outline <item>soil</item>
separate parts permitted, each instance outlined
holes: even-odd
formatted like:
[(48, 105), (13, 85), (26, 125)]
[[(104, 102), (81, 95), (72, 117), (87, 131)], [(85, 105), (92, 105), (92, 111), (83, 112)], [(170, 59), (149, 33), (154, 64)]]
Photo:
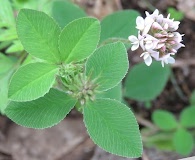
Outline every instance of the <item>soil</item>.
[[(0, 116), (0, 160), (133, 160), (112, 155), (104, 151), (95, 145), (90, 139), (86, 132), (81, 115), (78, 112), (74, 111), (69, 114), (69, 116), (58, 125), (48, 129), (42, 130), (38, 130), (30, 129), (19, 126), (12, 122), (4, 116)], [(195, 87), (195, 56), (194, 52), (195, 32), (195, 26), (193, 8), (194, 0), (185, 1), (179, 0), (120, 0), (72, 0), (86, 10), (87, 14), (97, 17), (101, 19), (105, 16), (117, 10), (126, 9), (136, 9), (143, 15), (145, 10), (150, 10), (157, 7), (161, 12), (165, 14), (168, 7), (171, 6), (181, 10), (183, 6), (191, 7), (191, 10), (184, 7), (182, 11), (184, 12), (185, 16), (181, 23), (179, 32), (185, 34), (184, 39), (185, 48), (179, 50), (176, 58), (176, 62), (173, 66), (172, 65), (176, 82), (176, 85), (169, 81), (163, 92), (157, 99), (153, 101), (151, 109), (144, 109), (141, 103), (135, 102), (137, 101), (128, 100), (128, 102), (138, 114), (142, 116), (142, 120), (150, 121), (151, 112), (155, 109), (159, 108), (169, 110), (177, 115), (184, 108), (189, 104), (189, 98)], [(138, 160), (175, 160), (183, 157), (175, 153), (171, 152), (165, 152), (154, 149), (145, 148), (143, 157)], [(140, 52), (139, 50), (135, 52), (129, 51), (129, 59), (131, 66), (143, 60), (139, 58)], [(182, 94), (180, 94), (177, 90), (178, 85)], [(144, 125), (138, 120), (142, 126)], [(192, 156), (195, 155), (193, 152)]]

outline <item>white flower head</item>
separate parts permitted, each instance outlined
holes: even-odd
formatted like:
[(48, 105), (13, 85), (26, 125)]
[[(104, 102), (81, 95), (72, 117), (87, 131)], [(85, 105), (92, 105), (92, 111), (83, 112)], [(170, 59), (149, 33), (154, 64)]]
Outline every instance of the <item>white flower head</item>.
[(161, 61), (163, 68), (165, 64), (170, 64), (175, 63), (175, 59), (170, 55), (176, 55), (178, 48), (185, 47), (182, 43), (181, 44), (183, 35), (176, 31), (179, 27), (180, 22), (179, 21), (175, 21), (172, 19), (170, 19), (170, 13), (166, 18), (161, 14), (158, 13), (160, 12), (156, 9), (152, 14), (149, 14), (146, 10), (146, 17), (145, 19), (140, 16), (137, 17), (136, 22), (136, 27), (138, 30), (138, 37), (134, 36), (129, 36), (129, 38), (128, 38), (132, 45), (131, 50), (133, 51), (139, 48), (139, 45), (143, 50), (144, 52), (142, 53), (140, 57), (144, 57), (143, 58), (147, 66), (150, 66), (153, 58), (157, 61)]

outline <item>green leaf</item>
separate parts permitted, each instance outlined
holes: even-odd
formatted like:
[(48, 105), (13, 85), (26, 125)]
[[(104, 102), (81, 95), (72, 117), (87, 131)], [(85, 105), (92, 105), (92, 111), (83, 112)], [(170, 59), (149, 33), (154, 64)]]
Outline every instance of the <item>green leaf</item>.
[(144, 143), (147, 147), (151, 147), (154, 148), (154, 147), (159, 149), (168, 151), (172, 151), (176, 148), (173, 146), (172, 137), (173, 139), (173, 134), (168, 132), (159, 132), (161, 133), (156, 133), (153, 135), (148, 136), (146, 139), (147, 140), (143, 142), (146, 142)]
[(8, 95), (7, 97), (8, 92), (8, 88), (9, 80), (10, 76), (6, 75), (5, 77), (0, 77), (0, 87), (1, 85), (0, 92), (0, 112), (3, 113), (4, 113), (4, 109), (6, 108), (8, 101)]
[(120, 82), (118, 85), (106, 91), (104, 91), (96, 95), (97, 98), (107, 98), (114, 99), (120, 101), (122, 100), (122, 85)]
[(174, 115), (169, 112), (161, 110), (157, 110), (153, 112), (152, 117), (153, 122), (161, 129), (165, 131), (168, 131), (176, 129), (178, 125), (176, 120), (174, 116)]
[(101, 22), (101, 34), (100, 43), (101, 43), (106, 40), (110, 38), (123, 38), (127, 39), (129, 35), (137, 35), (136, 22), (136, 18), (140, 15), (137, 11), (131, 10), (127, 10), (123, 11), (119, 11), (105, 17)]
[(19, 52), (24, 50), (24, 49), (20, 41), (18, 40), (13, 41), (13, 44), (9, 47), (6, 49), (6, 53), (10, 54), (8, 53), (14, 53)]
[(7, 73), (12, 67), (14, 63), (14, 61), (10, 58), (9, 57), (4, 55), (5, 54), (0, 53), (0, 76), (3, 74)]
[(124, 93), (126, 97), (140, 101), (147, 101), (155, 99), (163, 90), (167, 82), (170, 75), (170, 70), (169, 66), (167, 66), (163, 68), (159, 63), (160, 62), (153, 62), (151, 66), (149, 67), (148, 67), (143, 63), (136, 65), (130, 70), (125, 81), (125, 93)]
[(15, 24), (15, 20), (11, 4), (9, 0), (0, 0), (0, 5), (1, 3), (0, 8), (0, 22), (6, 25), (7, 26), (11, 26), (9, 25), (14, 26)]
[(10, 103), (6, 109), (5, 112), (8, 117), (16, 123), (18, 124), (26, 127), (39, 129), (46, 128), (50, 127), (58, 123), (66, 117), (66, 116), (74, 106), (76, 102), (76, 100), (70, 97), (70, 96), (63, 92), (53, 89), (51, 89), (45, 96), (33, 101), (27, 102), (10, 102)]
[(12, 0), (13, 2), (14, 9), (15, 7), (17, 11), (18, 10), (19, 10), (23, 8), (28, 9), (30, 9), (42, 11), (50, 15), (51, 15), (52, 5), (54, 1), (55, 0)]
[(17, 28), (18, 36), (20, 40), (23, 45), (25, 50), (34, 56), (41, 59), (48, 61), (48, 62), (57, 63), (61, 62), (60, 60), (60, 56), (58, 48), (58, 38), (60, 34), (60, 29), (59, 27), (53, 19), (46, 14), (42, 12), (37, 11), (28, 9), (21, 9), (18, 15), (17, 22)]
[(13, 68), (9, 70), (6, 74), (0, 75), (0, 87), (1, 85), (0, 90), (0, 111), (3, 115), (4, 113), (4, 111), (8, 103), (8, 89), (9, 81), (13, 72), (14, 69)]
[(178, 130), (175, 134), (173, 138), (173, 142), (176, 150), (179, 154), (186, 155), (186, 156), (190, 154), (192, 151), (194, 144), (194, 140), (192, 135), (186, 130), (181, 128), (181, 129)]
[(120, 42), (116, 42), (118, 43), (114, 43), (103, 46), (99, 48), (91, 55), (87, 61), (86, 66), (86, 75), (90, 77), (92, 79), (97, 79), (96, 82), (99, 86), (98, 85), (98, 90), (102, 91), (107, 90), (114, 87), (115, 86), (123, 79), (127, 72), (128, 68), (128, 63), (127, 52), (124, 45)]
[(82, 60), (86, 58), (95, 50), (99, 40), (100, 32), (100, 25), (98, 20), (93, 18), (80, 18), (70, 23), (65, 27), (60, 35), (59, 43), (59, 47), (62, 59), (62, 61), (69, 63), (73, 61), (75, 62), (78, 61)]
[(49, 90), (52, 86), (54, 84), (56, 75), (58, 71), (58, 70), (57, 66), (49, 64), (41, 63), (31, 63), (26, 65), (19, 68), (13, 76), (10, 83), (9, 89), (8, 96), (11, 100), (18, 101), (30, 101), (36, 99), (45, 95)]
[(182, 111), (182, 112), (180, 116), (180, 122), (183, 127), (185, 127), (190, 128), (195, 127), (195, 106), (190, 106), (186, 108)]
[(30, 63), (42, 62), (42, 60), (32, 56), (33, 55), (28, 54), (24, 61), (23, 60), (22, 66), (23, 66)]
[(88, 132), (91, 138), (94, 142), (96, 144), (105, 150), (113, 154), (115, 154), (126, 157), (140, 157), (142, 153), (142, 144), (138, 125), (134, 116), (130, 109), (123, 104), (115, 100), (105, 99), (97, 99), (96, 101), (87, 103), (85, 107), (84, 108), (84, 122), (86, 126)]
[(151, 109), (152, 105), (151, 101), (145, 101), (144, 103), (144, 107), (147, 109)]
[(6, 41), (10, 41), (16, 39), (17, 39), (17, 35), (16, 30), (17, 29), (14, 28), (10, 29), (4, 30), (4, 32), (0, 34), (0, 42)]
[(87, 16), (85, 12), (80, 8), (72, 3), (66, 0), (67, 1), (54, 1), (53, 4), (52, 11), (52, 15), (54, 18), (62, 28), (72, 21), (79, 18)]
[(181, 21), (184, 17), (184, 13), (180, 11), (179, 11), (172, 7), (168, 7), (168, 10), (167, 11), (170, 15), (171, 19), (175, 18), (174, 19), (174, 20), (179, 21)]
[(0, 45), (0, 50), (2, 50), (8, 47), (11, 43), (11, 41), (3, 41), (5, 42), (1, 42)]
[(8, 101), (8, 87), (11, 76), (13, 73), (15, 69), (14, 64), (16, 63), (16, 59), (10, 56), (10, 57), (3, 55), (5, 54), (0, 53), (0, 111), (3, 115), (4, 113), (4, 109), (6, 108)]

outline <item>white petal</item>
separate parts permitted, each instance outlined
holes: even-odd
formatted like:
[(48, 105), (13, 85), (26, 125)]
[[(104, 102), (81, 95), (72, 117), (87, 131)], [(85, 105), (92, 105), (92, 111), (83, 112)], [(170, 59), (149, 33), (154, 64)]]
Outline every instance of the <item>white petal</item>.
[(167, 57), (165, 58), (164, 59), (164, 63), (168, 64), (168, 57)]
[(156, 47), (156, 49), (159, 49), (165, 45), (165, 43), (158, 43)]
[(163, 68), (164, 66), (164, 61), (162, 59), (161, 64)]
[(154, 40), (153, 43), (153, 48), (151, 49), (155, 49), (157, 46), (159, 42), (158, 40)]
[(174, 31), (178, 29), (179, 27), (180, 22), (178, 21), (174, 21), (170, 23), (169, 26), (170, 28), (169, 29), (170, 31)]
[(176, 55), (175, 54), (174, 52), (172, 52), (168, 54), (172, 55)]
[(144, 50), (145, 50), (144, 43), (143, 39), (142, 41), (141, 39), (140, 44), (141, 48)]
[(153, 42), (151, 40), (151, 43), (146, 43), (145, 46), (146, 50), (153, 49)]
[(165, 23), (164, 27), (163, 27), (166, 31), (168, 28), (168, 23)]
[(159, 52), (151, 50), (147, 51), (149, 52), (151, 56), (157, 60), (159, 60)]
[(156, 22), (155, 21), (152, 25), (152, 26), (154, 29), (163, 30), (162, 26), (158, 23)]
[(156, 8), (155, 11), (153, 13), (154, 16), (158, 16), (159, 12), (158, 8), (157, 10)]
[(179, 26), (180, 22), (179, 21), (174, 21), (173, 23), (175, 28), (176, 27), (177, 28)]
[(152, 24), (154, 21), (154, 19), (150, 17), (146, 17), (144, 21), (145, 25), (152, 25)]
[[(147, 56), (145, 55), (144, 58), (145, 63), (147, 66), (150, 66), (152, 62), (152, 57), (150, 55)], [(146, 57), (145, 56), (146, 56)]]
[(130, 42), (134, 42), (138, 41), (138, 38), (136, 36), (132, 35), (128, 37), (128, 38)]
[(142, 57), (146, 54), (148, 54), (148, 52), (144, 52), (139, 56)]
[(181, 47), (185, 47), (185, 45), (181, 43)]
[(163, 23), (164, 19), (164, 16), (161, 14), (157, 16), (157, 20), (155, 20), (159, 23)]
[(139, 43), (135, 44), (133, 44), (131, 48), (132, 51), (134, 51), (139, 48)]
[(181, 43), (177, 43), (171, 47), (176, 50), (177, 50), (182, 47), (185, 47), (185, 45)]
[(168, 37), (172, 38), (170, 37), (174, 37), (174, 34), (170, 33), (169, 32)]
[(175, 59), (172, 57), (168, 57), (170, 58), (167, 58), (168, 63), (172, 64), (175, 63)]
[(182, 40), (182, 35), (178, 32), (174, 32), (174, 37), (173, 38), (176, 42), (180, 43)]
[(171, 51), (172, 53), (173, 51), (172, 55), (173, 55), (178, 51), (172, 48)]
[(149, 31), (152, 25), (152, 23), (155, 21), (150, 17), (146, 17), (144, 23), (144, 27), (142, 35), (146, 35)]
[(148, 58), (149, 56), (150, 58), (150, 54), (147, 52), (146, 51), (143, 57), (144, 60)]
[(143, 31), (142, 35), (146, 35), (149, 31), (151, 27), (151, 25), (146, 25), (143, 30)]
[(170, 17), (170, 12), (167, 16), (167, 19), (171, 18)]
[(149, 12), (145, 11), (145, 13), (147, 17), (150, 16)]
[(144, 19), (140, 16), (139, 15), (136, 19), (136, 26), (137, 24), (136, 28), (140, 30), (143, 30), (144, 28)]

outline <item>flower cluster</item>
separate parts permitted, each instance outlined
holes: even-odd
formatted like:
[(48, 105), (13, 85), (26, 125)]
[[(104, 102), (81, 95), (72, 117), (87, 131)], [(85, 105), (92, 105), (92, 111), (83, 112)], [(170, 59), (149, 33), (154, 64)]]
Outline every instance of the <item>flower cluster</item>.
[(148, 14), (150, 13), (146, 12), (146, 17), (144, 20), (142, 17), (138, 16), (136, 20), (136, 27), (139, 31), (138, 32), (138, 37), (132, 35), (128, 37), (128, 38), (132, 45), (131, 50), (133, 51), (139, 48), (139, 45), (143, 50), (144, 52), (142, 53), (140, 57), (144, 57), (143, 58), (147, 66), (150, 66), (152, 62), (152, 58), (153, 58), (158, 61), (161, 61), (162, 66), (164, 67), (164, 64), (173, 63), (175, 62), (175, 59), (171, 56), (174, 56), (179, 48), (183, 47), (185, 46), (181, 43), (182, 41), (182, 35), (178, 32), (175, 31), (178, 29), (180, 23), (179, 21), (175, 21), (172, 19), (170, 19), (170, 13), (165, 19), (161, 13), (160, 15), (157, 9), (152, 13), (154, 14)]

